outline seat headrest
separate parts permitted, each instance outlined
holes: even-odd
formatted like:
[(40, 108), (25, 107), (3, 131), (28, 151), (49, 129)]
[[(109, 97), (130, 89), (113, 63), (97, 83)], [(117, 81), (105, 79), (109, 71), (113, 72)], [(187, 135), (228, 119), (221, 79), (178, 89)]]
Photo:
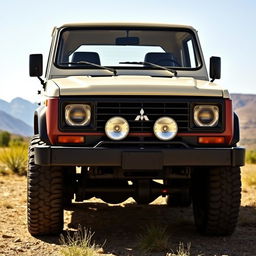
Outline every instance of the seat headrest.
[(145, 55), (145, 62), (150, 62), (158, 65), (165, 66), (180, 66), (180, 65), (175, 57), (172, 53), (164, 52), (163, 53), (159, 52), (150, 52)]
[(73, 62), (85, 61), (90, 62), (96, 64), (101, 65), (100, 62), (99, 54), (96, 52), (76, 52), (73, 54), (72, 61)]

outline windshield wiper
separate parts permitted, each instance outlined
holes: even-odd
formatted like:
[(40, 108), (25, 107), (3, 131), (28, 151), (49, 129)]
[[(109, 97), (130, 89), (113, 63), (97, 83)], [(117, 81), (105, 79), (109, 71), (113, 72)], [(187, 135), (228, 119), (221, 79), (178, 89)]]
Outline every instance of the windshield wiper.
[(128, 62), (119, 62), (119, 64), (124, 64), (139, 65), (148, 65), (154, 67), (160, 68), (161, 69), (166, 70), (170, 72), (176, 77), (177, 75), (177, 71), (173, 69), (165, 67), (165, 66), (158, 65), (150, 62), (144, 62), (146, 61), (140, 62), (132, 62), (126, 61)]
[(63, 64), (67, 65), (65, 64), (77, 65), (82, 64), (91, 66), (106, 70), (110, 71), (111, 72), (116, 76), (117, 76), (117, 71), (115, 69), (99, 65), (91, 62), (84, 61), (81, 61), (77, 62), (73, 62), (59, 63), (63, 65)]

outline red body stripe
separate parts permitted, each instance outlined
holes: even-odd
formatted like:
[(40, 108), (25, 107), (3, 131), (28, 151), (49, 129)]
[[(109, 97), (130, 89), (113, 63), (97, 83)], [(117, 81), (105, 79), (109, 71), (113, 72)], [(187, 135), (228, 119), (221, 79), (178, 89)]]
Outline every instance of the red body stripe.
[[(87, 136), (97, 135), (101, 136), (105, 135), (105, 133), (99, 132), (83, 132), (79, 133), (65, 132), (61, 132), (58, 127), (58, 121), (59, 107), (58, 100), (59, 99), (55, 98), (53, 99), (49, 99), (47, 108), (46, 113), (47, 128), (47, 132), (50, 142), (53, 144), (57, 143), (57, 136), (64, 135), (82, 135)], [(226, 112), (224, 117), (225, 123), (225, 131), (222, 133), (178, 133), (177, 136), (187, 137), (188, 136), (196, 136), (200, 137), (205, 136), (209, 137), (213, 136), (217, 136), (217, 137), (221, 136), (225, 137), (225, 144), (230, 144), (232, 140), (233, 136), (233, 119), (232, 102), (230, 99), (226, 99), (228, 100), (225, 100), (225, 106)], [(129, 136), (143, 136), (147, 137), (154, 136), (154, 134), (152, 133), (130, 133)]]

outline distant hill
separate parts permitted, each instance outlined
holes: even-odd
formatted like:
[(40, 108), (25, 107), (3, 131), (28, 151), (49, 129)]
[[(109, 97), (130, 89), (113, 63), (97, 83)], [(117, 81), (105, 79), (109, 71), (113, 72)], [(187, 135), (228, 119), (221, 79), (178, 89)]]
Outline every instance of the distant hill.
[(33, 117), (34, 111), (37, 107), (37, 105), (36, 103), (32, 103), (22, 98), (16, 97), (18, 98), (14, 98), (10, 103), (0, 99), (0, 110), (1, 110), (7, 113), (12, 116), (21, 120), (30, 126), (34, 125), (33, 124)]
[(9, 133), (17, 134), (25, 136), (31, 136), (33, 133), (33, 128), (21, 120), (18, 119), (13, 117), (5, 112), (0, 110), (0, 130), (3, 130), (11, 132)]
[(251, 148), (256, 149), (256, 95), (252, 94), (233, 94), (231, 95), (233, 102), (233, 106), (236, 113), (238, 114), (240, 123), (240, 129), (241, 135), (240, 133), (241, 140), (240, 144), (245, 146), (250, 149)]

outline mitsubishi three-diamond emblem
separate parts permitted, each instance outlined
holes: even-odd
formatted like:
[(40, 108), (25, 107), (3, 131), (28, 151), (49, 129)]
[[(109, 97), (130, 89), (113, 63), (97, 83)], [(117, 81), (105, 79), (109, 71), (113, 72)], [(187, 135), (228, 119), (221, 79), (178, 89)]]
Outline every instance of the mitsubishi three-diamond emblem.
[(135, 117), (135, 121), (139, 121), (142, 120), (140, 121), (146, 120), (144, 121), (149, 121), (149, 119), (147, 115), (144, 115), (145, 112), (143, 108), (140, 110), (140, 115), (137, 115), (136, 119)]

